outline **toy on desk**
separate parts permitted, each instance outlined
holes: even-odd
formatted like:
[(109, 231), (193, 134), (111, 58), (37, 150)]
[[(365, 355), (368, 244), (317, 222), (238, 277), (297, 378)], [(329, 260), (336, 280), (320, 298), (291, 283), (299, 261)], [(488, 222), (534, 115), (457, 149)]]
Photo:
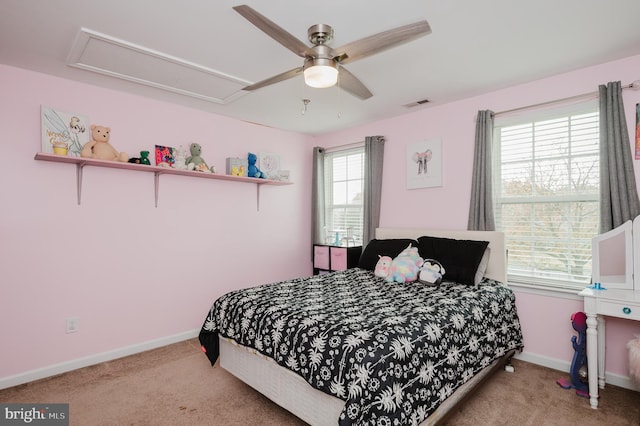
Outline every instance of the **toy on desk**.
[(578, 332), (578, 336), (572, 336), (571, 340), (573, 345), (574, 353), (570, 369), (570, 380), (563, 378), (557, 380), (556, 383), (564, 389), (576, 389), (576, 394), (582, 397), (589, 398), (587, 370), (586, 341), (586, 332), (587, 328), (586, 319), (586, 314), (583, 312), (575, 312), (571, 317), (573, 329)]
[(607, 289), (600, 284), (602, 283), (597, 282), (587, 287), (588, 288), (596, 290), (605, 290)]

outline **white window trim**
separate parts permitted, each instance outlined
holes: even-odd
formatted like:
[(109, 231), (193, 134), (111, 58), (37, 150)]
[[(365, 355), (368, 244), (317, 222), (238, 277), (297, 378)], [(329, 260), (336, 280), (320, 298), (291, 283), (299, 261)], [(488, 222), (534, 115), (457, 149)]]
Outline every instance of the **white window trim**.
[[(365, 141), (325, 149), (326, 155), (333, 156), (349, 155), (351, 153), (360, 153), (364, 156)], [(328, 239), (327, 233), (334, 230), (326, 228), (330, 227), (329, 223), (330, 209), (327, 205), (331, 204), (334, 208), (341, 209), (341, 208), (348, 209), (355, 209), (354, 205), (344, 204), (339, 204), (335, 205), (324, 202), (325, 214), (325, 233), (324, 237), (327, 239), (324, 243), (331, 244), (335, 244), (336, 242), (331, 243)], [(325, 197), (328, 198), (332, 197), (332, 188), (325, 187)], [(325, 172), (325, 186), (329, 181), (329, 177), (326, 169)], [(360, 241), (363, 235), (356, 235), (356, 241)], [(349, 236), (345, 235), (340, 238), (340, 245), (345, 237), (349, 238)], [(360, 227), (362, 228), (364, 220), (362, 216)], [(362, 173), (364, 174), (364, 163)], [(359, 207), (362, 211), (363, 206)], [(347, 245), (349, 245), (349, 241), (347, 240)]]
[[(576, 115), (600, 110), (599, 109), (597, 94), (569, 104), (561, 102), (555, 106), (542, 108), (518, 109), (500, 116), (496, 115), (494, 119), (494, 129), (501, 127), (515, 126), (522, 124), (556, 118), (563, 115)], [(507, 279), (508, 285), (521, 292), (540, 295), (578, 300), (577, 293), (585, 287), (584, 283), (575, 282), (575, 284), (570, 284), (566, 282), (541, 278), (508, 275)], [(497, 192), (500, 188), (499, 177), (494, 175), (493, 194), (494, 201), (499, 198)], [(493, 158), (494, 164), (501, 164), (499, 149), (494, 149)], [(594, 196), (591, 201), (596, 201), (600, 197)], [(520, 201), (527, 202), (526, 198), (517, 200)], [(509, 200), (506, 196), (503, 200)]]

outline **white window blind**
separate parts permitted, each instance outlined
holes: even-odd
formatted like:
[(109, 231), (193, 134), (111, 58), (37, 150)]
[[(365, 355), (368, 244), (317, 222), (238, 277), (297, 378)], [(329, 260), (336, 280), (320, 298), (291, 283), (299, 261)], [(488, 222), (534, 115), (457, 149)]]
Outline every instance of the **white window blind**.
[(496, 120), (494, 131), (495, 155), (495, 212), (497, 229), (504, 231), (508, 253), (508, 281), (537, 285), (570, 288), (582, 288), (589, 283), (591, 274), (591, 239), (598, 233), (599, 215), (599, 115), (594, 101), (556, 111), (547, 111), (546, 116), (520, 115), (518, 123)]
[(364, 173), (364, 147), (357, 147), (344, 150), (328, 152), (325, 155), (325, 215), (326, 221), (325, 232), (326, 243), (353, 246), (362, 244), (363, 226), (363, 195)]

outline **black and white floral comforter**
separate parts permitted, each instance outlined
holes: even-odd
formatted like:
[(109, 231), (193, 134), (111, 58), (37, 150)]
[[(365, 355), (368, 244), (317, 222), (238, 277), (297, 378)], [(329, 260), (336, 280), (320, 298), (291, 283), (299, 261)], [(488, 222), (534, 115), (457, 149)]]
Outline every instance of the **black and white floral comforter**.
[(299, 279), (231, 292), (215, 301), (201, 330), (200, 339), (212, 364), (218, 358), (218, 334), (232, 339), (242, 345), (253, 348), (303, 377), (314, 387), (345, 401), (345, 406), (339, 421), (339, 425), (404, 425), (420, 423), (460, 386), (476, 373), (510, 350), (522, 347), (522, 335), (512, 290), (486, 278), (477, 288), (446, 282), (435, 288), (418, 283), (391, 285), (367, 270), (356, 268), (345, 271)]

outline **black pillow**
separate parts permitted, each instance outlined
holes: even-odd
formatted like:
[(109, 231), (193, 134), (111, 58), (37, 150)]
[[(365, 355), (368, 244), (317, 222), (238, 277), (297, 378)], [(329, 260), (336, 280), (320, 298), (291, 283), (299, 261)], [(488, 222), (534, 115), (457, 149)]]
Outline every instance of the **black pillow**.
[(418, 241), (411, 239), (372, 239), (367, 245), (360, 256), (358, 267), (363, 269), (374, 270), (380, 256), (389, 256), (393, 259), (401, 252), (411, 244), (414, 247), (418, 247)]
[(445, 272), (443, 279), (448, 281), (452, 281), (467, 285), (475, 285), (475, 275), (484, 253), (489, 243), (488, 241), (462, 240), (425, 236), (418, 238), (420, 256), (426, 259), (436, 259), (443, 265)]

